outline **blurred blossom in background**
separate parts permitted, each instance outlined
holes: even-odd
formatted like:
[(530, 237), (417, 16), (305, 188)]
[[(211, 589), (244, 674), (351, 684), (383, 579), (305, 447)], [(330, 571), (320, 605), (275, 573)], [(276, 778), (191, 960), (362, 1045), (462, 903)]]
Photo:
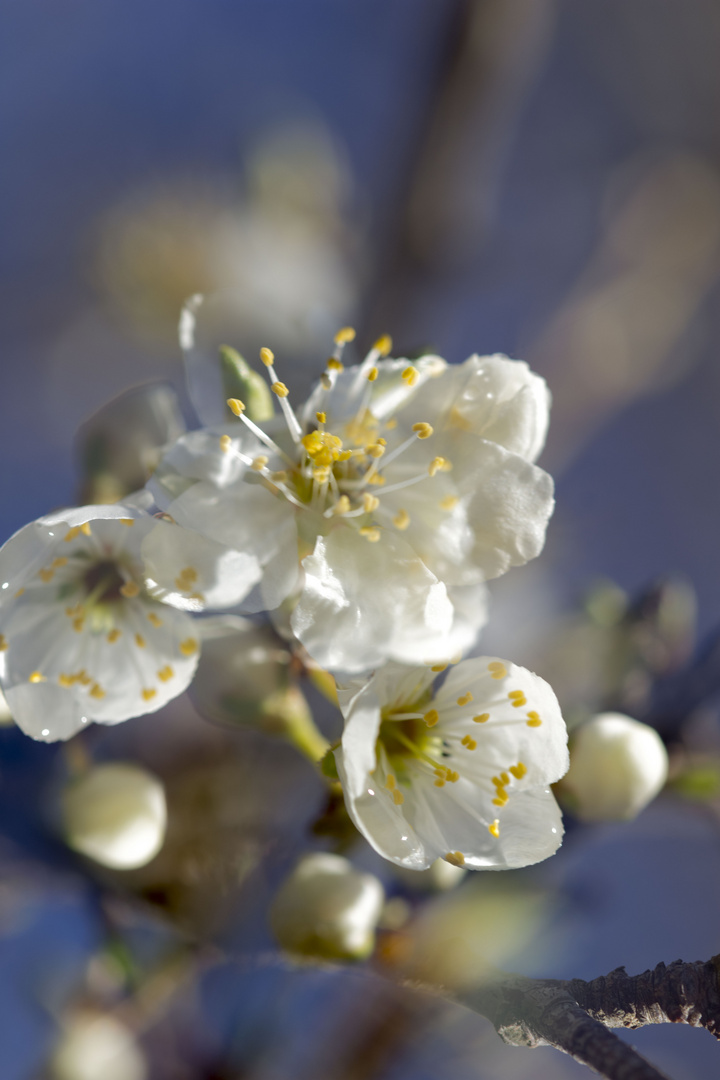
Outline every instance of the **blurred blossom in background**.
[[(36, 745), (4, 721), (0, 733), (0, 1028), (4, 1079), (235, 1080), (305, 1079), (510, 1080), (583, 1077), (587, 1070), (552, 1051), (506, 1048), (480, 1016), (399, 985), (406, 978), (466, 987), (491, 964), (532, 975), (591, 978), (624, 964), (634, 974), (661, 961), (705, 959), (720, 950), (716, 917), (720, 880), (720, 658), (712, 634), (720, 622), (718, 461), (720, 457), (720, 130), (720, 11), (713, 0), (610, 0), (594, 5), (562, 0), (292, 0), (154, 0), (25, 0), (0, 12), (1, 423), (4, 460), (0, 540), (31, 520), (76, 501), (111, 502), (143, 485), (164, 445), (217, 409), (220, 345), (232, 345), (250, 363), (268, 345), (298, 401), (322, 370), (340, 325), (357, 327), (355, 362), (382, 333), (393, 334), (395, 357), (434, 350), (452, 362), (499, 351), (525, 359), (549, 382), (554, 402), (548, 447), (539, 462), (557, 481), (557, 508), (542, 557), (491, 585), (490, 620), (480, 647), (535, 670), (553, 685), (571, 729), (608, 710), (657, 726), (669, 746), (669, 786), (635, 821), (570, 824), (562, 850), (540, 866), (506, 874), (454, 875), (447, 863), (411, 877), (371, 852), (344, 818), (340, 796), (288, 742), (321, 750), (341, 733), (328, 679), (314, 671), (298, 685), (300, 660), (274, 632), (230, 615), (208, 623), (200, 676), (191, 691), (155, 715), (84, 733), (82, 745)], [(350, 968), (295, 963), (280, 952), (267, 915), (274, 898), (303, 856), (331, 851), (371, 883), (372, 961)], [(62, 795), (90, 769), (132, 761), (153, 784), (152, 859), (120, 868), (86, 841), (66, 845)], [(635, 1031), (631, 1041), (675, 1079), (696, 1080), (717, 1072), (717, 1048), (697, 1031), (675, 1027)], [(204, 293), (194, 348), (182, 356), (176, 332), (183, 302)], [(232, 643), (237, 636), (257, 652), (252, 678)]]

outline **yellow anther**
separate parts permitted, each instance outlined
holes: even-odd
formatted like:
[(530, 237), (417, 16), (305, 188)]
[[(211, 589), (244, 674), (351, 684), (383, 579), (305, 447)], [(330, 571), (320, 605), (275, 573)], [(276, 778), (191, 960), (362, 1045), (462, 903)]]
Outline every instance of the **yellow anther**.
[(513, 707), (518, 708), (527, 704), (526, 696), (522, 690), (517, 690), (508, 692), (508, 699), (512, 702)]
[(72, 621), (73, 630), (79, 633), (83, 631), (84, 625), (84, 616), (79, 616)]
[(457, 699), (457, 706), (464, 706), (472, 702), (473, 698), (473, 694), (469, 691)]
[(431, 709), (424, 714), (424, 719), (428, 727), (433, 727), (438, 723), (439, 719), (439, 712), (435, 709)]
[(463, 853), (459, 851), (454, 852), (449, 852), (442, 858), (448, 863), (459, 868), (465, 867), (465, 859)]
[(340, 329), (335, 335), (334, 340), (336, 344), (345, 344), (353, 341), (356, 336), (356, 332), (351, 326), (347, 326)]
[(386, 421), (384, 426), (386, 431), (394, 430), (397, 426), (398, 422), (397, 418), (392, 417)]
[(232, 440), (230, 436), (226, 434), (221, 436), (219, 441), (220, 449), (223, 453), (227, 453), (230, 449), (232, 444)]
[(402, 379), (410, 386), (414, 386), (418, 377), (418, 370), (411, 365), (402, 371)]
[(46, 681), (45, 677), (39, 671), (35, 671), (30, 674), (29, 678), (29, 682), (33, 684), (37, 684)]
[(54, 559), (52, 565), (53, 569), (60, 568), (66, 565), (68, 561), (67, 557), (59, 556)]
[(22, 587), (18, 589), (14, 595), (15, 599), (23, 595), (25, 591), (25, 587)]
[(259, 455), (254, 458), (252, 462), (251, 467), (253, 471), (261, 472), (266, 466), (269, 460), (268, 456), (264, 455)]
[(198, 643), (196, 639), (192, 638), (187, 638), (182, 641), (178, 647), (183, 656), (191, 656), (198, 650)]
[(341, 515), (349, 512), (351, 508), (350, 498), (346, 495), (341, 495), (333, 509), (333, 513), (337, 515)]
[(379, 437), (376, 441), (378, 445), (385, 446), (387, 446), (387, 440), (381, 437)]
[(145, 701), (149, 701), (156, 696), (157, 691), (152, 688), (143, 688), (141, 696)]
[(498, 661), (494, 661), (488, 664), (488, 669), (493, 679), (498, 680), (504, 679), (507, 675), (507, 670), (504, 664)]
[(508, 802), (508, 798), (507, 794), (504, 789), (498, 789), (496, 793), (496, 797), (492, 801), (493, 805), (500, 807), (504, 806)]
[(79, 527), (71, 527), (65, 536), (64, 539), (65, 542), (70, 542), (78, 535), (80, 531)]
[(385, 452), (385, 447), (380, 443), (376, 442), (365, 447), (365, 453), (373, 459), (379, 459)]
[(161, 681), (165, 682), (169, 680), (173, 677), (174, 673), (173, 669), (170, 665), (166, 665), (157, 671), (157, 676)]
[(449, 664), (446, 663), (441, 663), (437, 664), (433, 664), (430, 670), (436, 673), (440, 673), (446, 670)]
[(337, 460), (343, 462), (349, 460), (353, 455), (353, 451), (348, 449), (343, 451), (339, 452)]
[(445, 784), (445, 779), (443, 778), (439, 778), (434, 781), (434, 786), (441, 788), (446, 785)]
[(388, 356), (392, 350), (392, 339), (390, 335), (384, 334), (374, 343), (373, 349), (381, 354), (381, 356)]
[(156, 612), (152, 611), (147, 614), (147, 618), (150, 623), (156, 628), (162, 627), (163, 623), (162, 619), (158, 616)]
[(475, 750), (477, 747), (477, 742), (469, 735), (465, 735), (461, 741), (462, 745), (463, 745), (469, 750)]
[(385, 477), (378, 473), (374, 473), (366, 482), (373, 485), (381, 486), (386, 483)]
[(514, 766), (509, 766), (509, 771), (516, 779), (521, 780), (527, 773), (527, 769), (523, 762), (518, 762), (518, 764)]
[(447, 770), (446, 777), (447, 781), (452, 783), (456, 783), (460, 779), (460, 775), (457, 771), (451, 770)]
[(86, 536), (91, 536), (91, 527), (89, 522), (84, 522), (79, 528), (81, 533)]
[(135, 523), (135, 519), (131, 518), (120, 518), (120, 523), (128, 527), (132, 527)]
[(268, 347), (264, 347), (260, 349), (260, 358), (263, 364), (268, 367), (272, 366), (275, 358), (273, 353)]
[(146, 648), (146, 643), (145, 638), (141, 634), (137, 633), (133, 637), (138, 648)]
[(8, 642), (4, 634), (0, 634), (0, 651), (6, 651), (8, 647)]
[(75, 605), (66, 607), (65, 612), (66, 615), (71, 618), (83, 614), (83, 606), (79, 601)]
[(326, 367), (328, 371), (333, 371), (340, 372), (344, 370), (344, 366), (342, 362), (338, 359), (334, 357), (330, 357), (327, 362)]
[(117, 641), (121, 635), (121, 631), (117, 628), (113, 628), (107, 635), (106, 639), (109, 643), (113, 643)]
[(193, 567), (189, 566), (182, 569), (175, 579), (174, 584), (179, 591), (188, 592), (191, 590), (198, 579), (198, 571)]
[(102, 688), (98, 683), (94, 683), (92, 687), (89, 692), (89, 695), (94, 698), (100, 700), (105, 697), (105, 692)]
[(134, 598), (138, 596), (140, 592), (140, 589), (136, 582), (132, 581), (127, 581), (120, 587), (119, 591), (125, 598)]
[(536, 711), (531, 711), (527, 713), (528, 718), (526, 722), (527, 726), (534, 727), (538, 727), (542, 725), (542, 721), (539, 715)]
[(321, 424), (325, 424), (327, 419), (325, 412), (317, 411), (316, 414), (316, 418), (317, 422)]
[(370, 513), (377, 509), (381, 501), (375, 496), (367, 492), (363, 493), (363, 505), (365, 512)]
[(330, 468), (327, 466), (323, 466), (319, 467), (315, 467), (312, 473), (314, 480), (320, 483), (324, 483), (328, 481), (330, 474)]
[(381, 534), (379, 529), (371, 526), (367, 526), (360, 528), (359, 533), (369, 542), (374, 543), (379, 541)]
[(502, 782), (503, 786), (507, 786), (510, 782), (510, 775), (504, 771), (500, 774), (500, 778)]
[(39, 571), (39, 576), (44, 583), (49, 583), (52, 579), (54, 575), (54, 570), (51, 568), (44, 568)]
[(76, 681), (80, 682), (81, 685), (86, 686), (90, 685), (93, 681), (84, 669), (81, 669), (75, 676)]
[(393, 801), (395, 805), (400, 805), (404, 803), (404, 797), (401, 791), (396, 788), (392, 793)]
[(434, 431), (433, 427), (428, 423), (424, 422), (417, 422), (412, 427), (413, 432), (417, 435), (419, 439), (425, 439), (431, 436)]
[(396, 786), (396, 777), (392, 774), (388, 774), (386, 780), (385, 787), (389, 790), (393, 790)]
[(403, 531), (409, 527), (411, 520), (410, 516), (406, 510), (400, 509), (393, 519), (393, 524), (398, 530)]
[(287, 397), (289, 393), (287, 386), (281, 381), (277, 381), (271, 385), (271, 389), (278, 397), (283, 398)]
[(472, 717), (474, 722), (479, 723), (484, 723), (488, 721), (490, 717), (490, 714), (486, 712)]
[(379, 370), (376, 366), (372, 366), (369, 370), (367, 374), (367, 380), (370, 382), (374, 382), (378, 378)]
[(447, 512), (452, 511), (459, 502), (459, 498), (454, 495), (449, 495), (440, 500), (439, 505), (442, 510)]
[(492, 783), (498, 788), (502, 789), (504, 785), (500, 777), (494, 776), (492, 778)]
[(71, 688), (74, 684), (76, 680), (74, 676), (61, 673), (58, 677), (58, 681), (59, 685), (63, 688)]
[(287, 471), (283, 470), (279, 470), (272, 473), (271, 476), (272, 481), (278, 484), (285, 483), (288, 479), (288, 475)]
[(447, 471), (448, 467), (448, 463), (446, 459), (440, 456), (436, 456), (430, 463), (428, 467), (428, 472), (431, 477), (436, 475), (437, 471)]
[(499, 819), (495, 819), (488, 827), (488, 830), (493, 837), (498, 838), (500, 834)]
[(226, 403), (235, 416), (240, 417), (245, 410), (245, 405), (240, 399), (234, 398), (229, 398)]

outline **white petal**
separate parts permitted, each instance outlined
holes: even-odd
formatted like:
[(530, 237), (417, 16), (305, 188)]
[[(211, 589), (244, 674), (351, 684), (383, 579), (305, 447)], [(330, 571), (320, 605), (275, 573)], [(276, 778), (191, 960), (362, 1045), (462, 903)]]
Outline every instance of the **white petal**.
[(245, 576), (240, 575), (241, 566), (237, 565), (238, 581), (233, 593), (236, 597), (244, 590), (244, 597), (261, 580), (264, 566), (269, 566), (269, 575), (265, 594), (259, 607), (265, 608), (279, 603), (295, 588), (298, 575), (297, 534), (294, 509), (286, 500), (274, 496), (260, 484), (241, 482), (229, 490), (221, 491), (206, 483), (197, 483), (169, 505), (169, 513), (180, 524), (244, 555)]
[(499, 576), (512, 566), (522, 565), (539, 554), (544, 545), (546, 528), (554, 507), (552, 478), (542, 470), (492, 443), (477, 440), (473, 443), (471, 455), (474, 465), (471, 473), (458, 477), (459, 492), (468, 495), (467, 514), (474, 533), (474, 542), (471, 558), (487, 579)]
[(342, 762), (346, 777), (346, 789), (352, 799), (364, 794), (370, 781), (370, 775), (376, 767), (376, 742), (381, 720), (381, 704), (372, 686), (368, 683), (360, 693), (355, 695), (345, 711), (346, 722), (342, 738), (340, 750), (336, 751), (336, 760)]
[(239, 603), (262, 574), (256, 556), (233, 550), (190, 530), (159, 520), (142, 544), (141, 553), (144, 560), (147, 586), (151, 594), (159, 600), (185, 610), (198, 611), (208, 607), (232, 607)]
[(33, 684), (27, 682), (5, 689), (5, 696), (14, 719), (23, 732), (34, 739), (47, 742), (68, 739), (87, 724), (88, 718), (83, 712), (82, 702), (74, 690), (66, 690), (52, 683)]
[[(171, 501), (198, 481), (210, 483), (221, 489), (226, 488), (240, 480), (249, 467), (240, 454), (253, 458), (265, 448), (242, 424), (229, 424), (225, 426), (189, 432), (176, 441), (166, 452), (147, 485), (160, 507), (166, 508)], [(220, 439), (225, 434), (231, 434), (232, 445), (225, 451), (221, 450)]]
[[(456, 735), (470, 734), (478, 743), (477, 751), (467, 753), (459, 751), (463, 764), (460, 775), (471, 775), (476, 764), (488, 764), (491, 770), (505, 770), (521, 761), (528, 771), (520, 786), (546, 786), (559, 780), (568, 769), (567, 731), (557, 699), (551, 687), (543, 679), (526, 669), (496, 657), (484, 656), (463, 661), (450, 670), (433, 703), (442, 717), (437, 729)], [(473, 721), (473, 716), (489, 713), (489, 719), (479, 723)], [(457, 705), (469, 693), (473, 696), (467, 704)]]
[(374, 667), (389, 658), (401, 661), (421, 661), (446, 654), (445, 637), (452, 623), (452, 609), (444, 586), (427, 568), (407, 543), (393, 533), (383, 530), (379, 542), (370, 543), (354, 529), (342, 525), (326, 537), (318, 537), (313, 555), (304, 558), (305, 584), (291, 620), (293, 631), (317, 662), (325, 668), (356, 672)]
[(379, 767), (374, 777), (369, 780), (364, 790), (355, 795), (351, 793), (349, 777), (347, 772), (348, 758), (340, 751), (335, 751), (335, 757), (349, 815), (360, 832), (377, 852), (389, 860), (408, 869), (419, 870), (426, 869), (432, 861), (426, 854), (424, 843), (406, 819), (403, 806), (396, 805), (385, 785), (387, 774), (383, 767)]

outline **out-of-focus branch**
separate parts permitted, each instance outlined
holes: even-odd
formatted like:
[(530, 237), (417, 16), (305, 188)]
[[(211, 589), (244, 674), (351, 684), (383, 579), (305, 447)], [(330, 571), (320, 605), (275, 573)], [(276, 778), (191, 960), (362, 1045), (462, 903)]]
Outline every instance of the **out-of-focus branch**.
[(549, 1045), (563, 1051), (610, 1080), (663, 1080), (663, 1074), (607, 1029), (618, 1027), (636, 1028), (644, 1025), (671, 1022), (704, 1027), (720, 1039), (720, 955), (706, 962), (662, 964), (637, 976), (629, 976), (623, 967), (589, 982), (581, 980), (538, 980), (516, 975), (500, 975), (479, 987), (457, 993), (455, 998), (489, 1019), (506, 1043), (531, 1047)]

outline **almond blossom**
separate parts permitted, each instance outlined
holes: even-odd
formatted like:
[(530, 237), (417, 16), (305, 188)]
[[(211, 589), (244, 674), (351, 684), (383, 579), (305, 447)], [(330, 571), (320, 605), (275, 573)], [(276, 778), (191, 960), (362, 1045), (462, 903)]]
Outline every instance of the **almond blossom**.
[(246, 610), (291, 608), (290, 629), (322, 667), (359, 673), (390, 659), (409, 663), (448, 658), (472, 646), (485, 619), (484, 582), (539, 554), (553, 505), (551, 478), (534, 464), (547, 430), (549, 398), (545, 383), (522, 362), (499, 356), (473, 357), (454, 368), (435, 355), (413, 361), (389, 359), (390, 338), (380, 339), (359, 366), (344, 368), (341, 357), (344, 346), (355, 334), (347, 328), (336, 336), (336, 350), (308, 401), (296, 413), (268, 348), (260, 352), (282, 415), (261, 424), (249, 417), (242, 401), (230, 398), (227, 425), (183, 435), (168, 451), (150, 484), (154, 497), (175, 521), (243, 554), (246, 560), (235, 594), (243, 593)]
[(454, 865), (475, 869), (504, 869), (530, 865), (551, 856), (561, 843), (563, 832), (560, 810), (548, 785), (560, 779), (568, 767), (567, 733), (557, 700), (550, 686), (530, 671), (498, 658), (484, 656), (463, 661), (451, 670), (439, 690), (433, 691), (433, 669), (389, 663), (367, 680), (339, 691), (340, 705), (347, 723), (335, 757), (349, 815), (363, 836), (385, 858), (408, 869), (424, 870), (439, 856)]
[[(164, 546), (184, 537), (191, 547), (200, 539), (133, 507), (114, 504), (59, 511), (21, 528), (0, 550), (0, 682), (15, 721), (28, 736), (47, 741), (67, 739), (91, 720), (111, 724), (158, 709), (187, 688), (198, 663), (199, 640), (191, 615), (162, 602), (152, 593), (142, 552), (143, 543), (160, 535)], [(200, 573), (189, 565), (179, 584), (189, 589), (191, 577), (197, 590)]]

